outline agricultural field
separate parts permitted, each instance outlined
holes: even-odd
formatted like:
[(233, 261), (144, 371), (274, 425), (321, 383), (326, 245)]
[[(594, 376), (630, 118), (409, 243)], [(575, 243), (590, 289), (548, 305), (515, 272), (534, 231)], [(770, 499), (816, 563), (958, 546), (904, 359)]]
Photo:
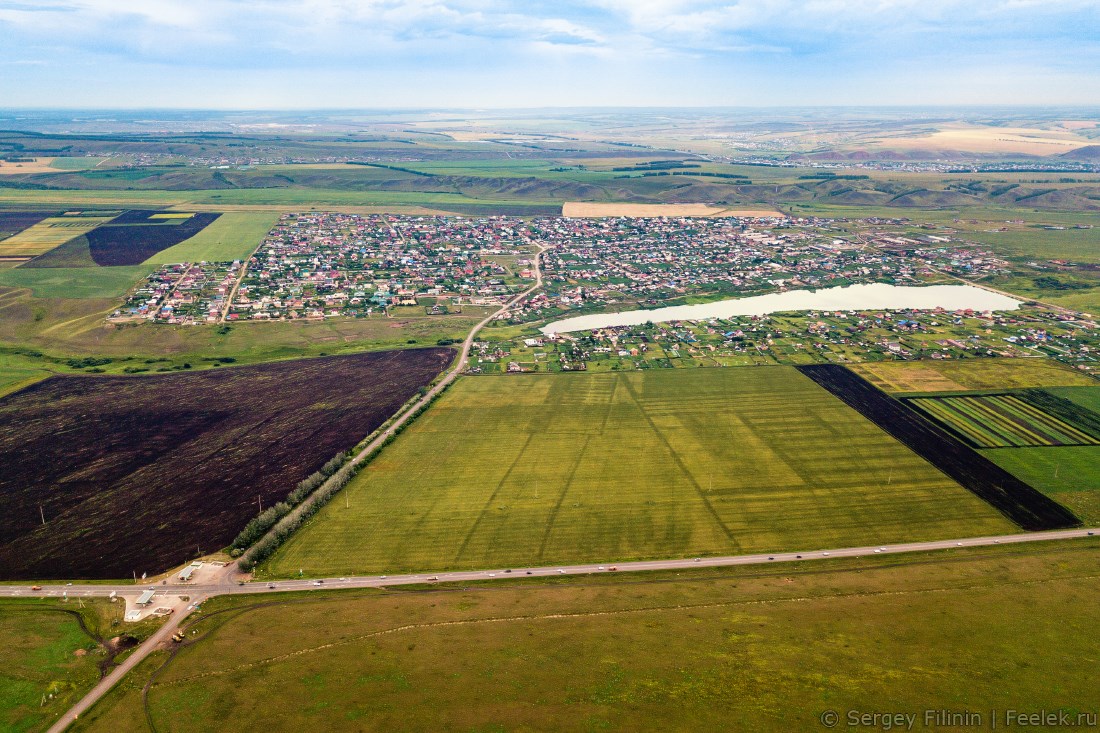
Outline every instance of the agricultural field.
[(148, 271), (142, 266), (103, 268), (69, 267), (32, 268), (22, 267), (0, 271), (0, 288), (28, 289), (33, 298), (73, 300), (94, 299), (119, 299)]
[(109, 159), (102, 157), (91, 157), (84, 156), (80, 157), (61, 157), (55, 158), (50, 162), (49, 167), (58, 171), (81, 171), (93, 169), (99, 166)]
[(357, 476), (345, 491), (261, 568), (262, 576), (331, 575), (728, 554), (832, 547), (1009, 532), (1016, 526), (791, 367), (771, 367), (463, 378)]
[(1021, 528), (1031, 531), (1059, 529), (1079, 526), (1081, 522), (1072, 512), (998, 466), (953, 435), (921, 415), (918, 411), (906, 408), (899, 400), (893, 399), (854, 372), (840, 365), (828, 364), (816, 364), (797, 367), (800, 371), (896, 439), (933, 464), (945, 474), (1001, 512)]
[(952, 123), (930, 132), (920, 133), (904, 132), (896, 136), (885, 136), (878, 140), (860, 141), (860, 145), (867, 141), (874, 147), (898, 150), (936, 151), (943, 155), (945, 151), (957, 151), (973, 153), (1017, 154), (1041, 156), (1059, 154), (1088, 145), (1090, 140), (1072, 131), (961, 124)]
[(0, 600), (0, 633), (6, 642), (0, 652), (0, 729), (19, 733), (45, 730), (98, 681), (102, 670), (107, 669), (156, 628), (157, 621), (129, 624), (123, 633), (120, 626), (124, 609), (122, 603), (112, 603), (104, 598), (87, 598), (66, 603), (58, 599)]
[(1080, 228), (1066, 226), (1056, 229), (1032, 224), (1013, 227), (1005, 231), (987, 230), (967, 231), (965, 235), (967, 239), (985, 244), (1001, 254), (1018, 258), (1063, 259), (1077, 262), (1094, 263), (1100, 262), (1100, 227)]
[(278, 214), (271, 212), (229, 212), (222, 214), (205, 228), (187, 240), (156, 253), (146, 260), (146, 264), (162, 264), (184, 262), (226, 262), (236, 260), (245, 260), (256, 248), (278, 219)]
[(107, 267), (136, 265), (198, 234), (221, 215), (214, 213), (170, 214), (149, 210), (129, 210), (114, 219), (110, 224), (97, 227), (24, 265), (29, 268), (72, 267)]
[[(1100, 447), (1092, 445), (1069, 447), (1045, 447), (1002, 449), (982, 451), (988, 458), (1073, 511), (1087, 524), (1100, 526)], [(1100, 415), (1100, 386), (1051, 388), (1042, 391), (1059, 399), (1069, 401), (1092, 416)]]
[(895, 394), (1053, 387), (1094, 386), (1100, 384), (1095, 378), (1052, 360), (1039, 358), (1003, 359), (980, 359), (907, 362), (903, 361), (870, 362), (850, 365), (851, 369), (880, 389)]
[(73, 212), (45, 218), (0, 242), (0, 256), (29, 258), (41, 255), (69, 241), (84, 235), (117, 216), (119, 212), (107, 212), (100, 214), (96, 212)]
[(150, 729), (180, 733), (208, 730), (212, 720), (227, 728), (272, 731), (587, 731), (816, 730), (824, 710), (888, 710), (921, 715), (924, 710), (1096, 710), (1095, 664), (1100, 652), (1100, 588), (1094, 583), (1100, 543), (1092, 537), (1065, 543), (952, 551), (946, 554), (818, 562), (803, 565), (583, 578), (429, 589), (221, 597), (205, 604), (179, 653), (156, 652), (72, 727), (77, 732), (142, 733)]
[(1074, 420), (1068, 415), (1058, 413), (1057, 405), (1043, 404), (1056, 402), (1057, 399), (1036, 390), (1032, 392), (973, 395), (948, 397), (909, 398), (906, 403), (929, 416), (975, 448), (998, 448), (1056, 446), (1100, 445), (1097, 429), (1100, 425), (1100, 417), (1090, 421), (1092, 425)]
[(47, 212), (19, 211), (0, 211), (0, 240), (6, 239), (40, 222), (51, 215)]
[[(297, 483), (338, 453), (353, 447), (451, 362), (453, 350), (434, 348), (214, 369), (195, 373), (116, 377), (53, 377), (0, 399), (0, 534), (0, 578), (125, 578), (135, 572), (160, 572), (205, 551), (223, 548), (254, 514), (284, 498)], [(174, 368), (178, 373), (192, 368), (185, 363)], [(156, 363), (134, 368), (144, 372)]]

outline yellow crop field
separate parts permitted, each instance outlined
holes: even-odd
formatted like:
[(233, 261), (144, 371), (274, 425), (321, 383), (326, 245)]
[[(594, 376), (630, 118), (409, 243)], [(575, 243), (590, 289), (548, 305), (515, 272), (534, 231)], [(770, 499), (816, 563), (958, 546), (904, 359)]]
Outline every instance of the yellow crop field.
[(114, 219), (113, 215), (106, 216), (64, 216), (50, 217), (7, 239), (0, 242), (0, 257), (9, 257), (16, 256), (31, 257), (43, 254), (68, 241), (82, 235), (100, 225)]
[(34, 161), (18, 162), (0, 160), (0, 175), (10, 175), (58, 172), (51, 165), (55, 158), (36, 158)]
[(956, 361), (888, 362), (873, 362), (851, 365), (851, 369), (881, 389), (894, 393), (923, 393), (960, 391), (986, 389), (1009, 389), (1043, 387), (1093, 386), (1097, 383), (1092, 377), (1053, 360), (1036, 358), (1018, 359), (980, 359)]
[(1053, 155), (1067, 152), (1089, 144), (1089, 140), (1070, 131), (1056, 131), (1033, 128), (1013, 128), (958, 125), (945, 127), (928, 134), (910, 137), (887, 137), (876, 141), (876, 147), (911, 150), (947, 150), (977, 153), (1003, 153), (1037, 155)]

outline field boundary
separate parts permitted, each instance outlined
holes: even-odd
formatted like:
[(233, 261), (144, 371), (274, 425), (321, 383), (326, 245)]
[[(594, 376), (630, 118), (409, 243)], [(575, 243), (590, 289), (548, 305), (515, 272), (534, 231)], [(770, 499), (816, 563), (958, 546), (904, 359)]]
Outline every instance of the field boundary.
[(1023, 529), (1030, 531), (1061, 529), (1080, 526), (1082, 521), (1069, 510), (1014, 476), (921, 415), (889, 396), (849, 369), (835, 364), (817, 364), (796, 367), (799, 371), (854, 409), (951, 478), (995, 508)]
[[(352, 456), (335, 475), (323, 484), (254, 544), (236, 563), (235, 567), (250, 571), (277, 551), (300, 527), (303, 522), (317, 512), (350, 481), (357, 472), (396, 439), (398, 435), (429, 408), (465, 370), (474, 338), (485, 326), (531, 293), (542, 287), (541, 256), (546, 248), (540, 246), (534, 257), (535, 283), (525, 290), (512, 296), (501, 308), (487, 316), (473, 327), (462, 344), (457, 357), (452, 363), (451, 369), (436, 377), (426, 391), (422, 391), (420, 398), (411, 404), (407, 402), (388, 419), (389, 426), (380, 428), (356, 445), (359, 452)], [(296, 523), (293, 528), (288, 530), (292, 523)], [(341, 482), (334, 481), (338, 475)]]
[(971, 447), (977, 449), (999, 449), (1029, 447), (1068, 447), (1100, 445), (1100, 437), (1095, 429), (1100, 420), (1086, 410), (1081, 421), (1069, 416), (1068, 411), (1054, 402), (1055, 398), (1044, 400), (1041, 390), (1027, 390), (1019, 392), (1004, 391), (979, 395), (912, 397), (900, 399), (903, 404), (918, 411)]

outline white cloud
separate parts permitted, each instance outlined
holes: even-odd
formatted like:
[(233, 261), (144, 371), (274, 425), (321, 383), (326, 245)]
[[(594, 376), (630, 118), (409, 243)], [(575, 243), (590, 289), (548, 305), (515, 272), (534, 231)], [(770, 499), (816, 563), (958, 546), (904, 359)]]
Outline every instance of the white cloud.
[[(759, 101), (801, 103), (818, 94), (841, 101), (886, 101), (884, 94), (904, 94), (919, 87), (912, 79), (936, 79), (944, 97), (989, 79), (988, 69), (1031, 68), (1034, 73), (1020, 76), (1014, 101), (1052, 89), (1081, 89), (1081, 100), (1100, 101), (1080, 68), (1094, 68), (1100, 52), (1098, 0), (583, 0), (0, 0), (0, 61), (8, 70), (0, 91), (37, 88), (32, 79), (48, 73), (20, 60), (45, 59), (85, 86), (117, 86), (123, 98), (132, 79), (180, 73), (179, 84), (224, 91), (219, 98), (235, 99), (248, 77), (276, 87), (275, 79), (302, 78), (343, 94), (349, 79), (387, 82), (432, 104), (437, 99), (481, 94), (515, 98), (519, 87), (536, 99), (556, 93), (561, 104), (573, 99), (620, 101), (605, 90), (646, 103), (670, 103), (698, 96), (698, 103), (749, 103), (752, 92)], [(1013, 82), (1006, 73), (997, 93), (1006, 95)]]

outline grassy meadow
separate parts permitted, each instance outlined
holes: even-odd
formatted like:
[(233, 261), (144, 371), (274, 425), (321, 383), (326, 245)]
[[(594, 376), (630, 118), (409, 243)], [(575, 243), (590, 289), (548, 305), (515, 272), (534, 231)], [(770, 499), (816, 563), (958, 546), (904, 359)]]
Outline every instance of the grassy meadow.
[(355, 480), (261, 569), (264, 576), (323, 575), (531, 565), (822, 548), (1009, 532), (1016, 526), (791, 367), (614, 373), (610, 374), (463, 378), (357, 476)]
[(29, 289), (35, 298), (52, 298), (74, 300), (89, 299), (120, 298), (143, 277), (149, 274), (150, 268), (144, 265), (118, 267), (98, 267), (18, 268), (0, 271), (0, 286)]
[[(176, 657), (158, 651), (75, 724), (74, 732), (147, 732), (146, 712), (158, 732), (208, 731), (213, 720), (223, 729), (279, 731), (587, 731), (816, 730), (822, 711), (883, 710), (920, 714), (927, 709), (1096, 710), (1099, 700), (1093, 672), (1100, 650), (1100, 589), (1095, 582), (1100, 543), (1094, 538), (1061, 543), (948, 551), (934, 554), (824, 561), (779, 567), (724, 568), (677, 573), (591, 576), (556, 580), (385, 591), (348, 591), (216, 598), (206, 604)], [(145, 708), (141, 691), (151, 681)]]
[(271, 212), (229, 212), (223, 214), (211, 224), (194, 236), (149, 258), (144, 264), (149, 265), (183, 262), (244, 260), (253, 252), (278, 219), (278, 214)]
[(99, 680), (99, 666), (106, 654), (99, 641), (124, 633), (135, 633), (140, 637), (148, 634), (156, 625), (142, 624), (133, 631), (118, 626), (122, 616), (123, 603), (112, 604), (106, 599), (86, 599), (64, 603), (57, 599), (0, 600), (0, 633), (6, 642), (0, 650), (0, 730), (20, 733), (45, 730)]

